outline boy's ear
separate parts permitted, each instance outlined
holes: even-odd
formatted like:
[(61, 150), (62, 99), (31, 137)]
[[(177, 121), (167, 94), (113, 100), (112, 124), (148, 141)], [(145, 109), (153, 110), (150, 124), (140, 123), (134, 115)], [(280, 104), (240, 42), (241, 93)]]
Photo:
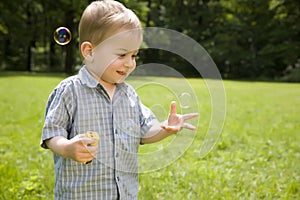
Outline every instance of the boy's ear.
[(93, 46), (90, 42), (86, 41), (82, 43), (81, 46), (81, 53), (82, 55), (87, 61), (92, 62), (93, 62), (93, 56), (92, 54)]

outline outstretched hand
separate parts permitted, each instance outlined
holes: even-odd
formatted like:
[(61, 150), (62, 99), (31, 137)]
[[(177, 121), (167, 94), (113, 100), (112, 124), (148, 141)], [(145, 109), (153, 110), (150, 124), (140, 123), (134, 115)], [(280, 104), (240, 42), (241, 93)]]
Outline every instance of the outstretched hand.
[(197, 128), (192, 125), (188, 123), (185, 122), (186, 120), (194, 118), (198, 116), (198, 113), (193, 113), (181, 115), (176, 113), (176, 103), (177, 102), (173, 101), (171, 103), (169, 116), (166, 125), (162, 125), (161, 128), (171, 133), (175, 133), (179, 132), (182, 128), (185, 128), (190, 130), (194, 130)]

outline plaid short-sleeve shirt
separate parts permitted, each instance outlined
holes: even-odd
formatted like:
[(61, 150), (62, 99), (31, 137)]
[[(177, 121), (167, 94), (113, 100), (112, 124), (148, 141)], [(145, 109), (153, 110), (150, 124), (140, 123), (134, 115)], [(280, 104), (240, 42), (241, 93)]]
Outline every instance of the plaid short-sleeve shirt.
[(84, 66), (78, 73), (80, 74), (68, 78), (61, 82), (54, 90), (49, 98), (46, 110), (45, 122), (42, 133), (41, 146), (47, 148), (45, 140), (57, 136), (63, 136), (69, 139), (78, 134), (84, 133), (87, 131), (95, 131), (99, 133), (99, 146), (97, 157), (90, 163), (86, 165), (73, 160), (54, 155), (54, 162), (56, 177), (54, 192), (56, 199), (123, 199), (137, 199), (138, 191), (138, 162), (137, 153), (140, 142), (140, 138), (148, 131), (151, 126), (151, 122), (155, 117), (149, 109), (142, 105), (137, 94), (132, 87), (125, 83), (118, 84), (112, 102), (105, 90), (89, 73)]

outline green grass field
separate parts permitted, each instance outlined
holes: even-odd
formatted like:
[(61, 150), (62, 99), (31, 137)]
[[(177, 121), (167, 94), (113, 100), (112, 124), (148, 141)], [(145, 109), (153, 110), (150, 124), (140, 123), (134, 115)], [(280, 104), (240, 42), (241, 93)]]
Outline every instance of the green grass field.
[[(210, 122), (210, 97), (203, 80), (189, 79), (190, 83), (195, 90), (199, 101), (191, 110), (200, 111), (200, 119), (197, 132), (193, 142), (180, 158), (163, 168), (152, 172), (140, 174), (140, 183), (139, 200), (162, 199), (274, 199), (300, 199), (300, 84), (224, 81), (227, 107), (225, 123), (222, 134), (213, 151), (203, 159), (198, 154)], [(0, 199), (31, 199), (53, 199), (53, 191), (54, 177), (52, 153), (39, 147), (40, 138), (43, 121), (45, 105), (49, 94), (56, 85), (64, 77), (20, 74), (6, 74), (0, 77), (0, 132), (0, 174)], [(142, 99), (148, 105), (158, 104), (164, 108), (156, 110), (162, 114), (158, 118), (162, 118), (167, 114), (163, 111), (168, 109), (172, 95), (163, 97), (159, 87), (145, 92), (138, 90)], [(132, 77), (128, 82), (134, 85), (138, 85), (146, 81), (158, 82), (167, 81), (172, 85), (179, 88), (182, 80), (171, 78), (152, 78), (144, 79)], [(160, 144), (141, 146), (141, 152), (154, 151), (158, 148), (165, 147), (174, 138), (170, 138)], [(189, 133), (184, 132), (175, 137), (190, 137)]]

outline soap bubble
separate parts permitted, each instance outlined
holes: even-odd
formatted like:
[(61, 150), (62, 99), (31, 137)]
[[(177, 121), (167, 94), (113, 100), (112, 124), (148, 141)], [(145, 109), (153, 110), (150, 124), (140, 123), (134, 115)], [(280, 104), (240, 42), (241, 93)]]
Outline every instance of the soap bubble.
[(69, 43), (71, 41), (72, 37), (71, 33), (69, 29), (65, 27), (60, 27), (56, 29), (54, 33), (54, 39), (57, 44), (61, 45), (65, 45)]
[[(169, 66), (161, 63), (144, 63), (138, 66), (132, 74), (137, 76), (133, 77), (131, 83), (133, 87), (139, 95), (139, 99), (143, 100), (146, 106), (152, 110), (153, 114), (157, 115), (158, 121), (167, 120), (170, 109), (170, 102), (175, 100), (178, 104), (177, 109), (178, 113), (183, 115), (191, 113), (198, 113), (203, 116), (200, 124), (199, 117), (189, 120), (188, 123), (197, 127), (199, 125), (196, 131), (184, 129), (179, 133), (156, 144), (148, 145), (142, 145), (138, 150), (134, 148), (139, 144), (141, 135), (142, 125), (140, 121), (122, 112), (118, 113), (126, 120), (116, 120), (120, 122), (115, 124), (113, 129), (115, 141), (120, 141), (117, 146), (109, 137), (105, 142), (111, 142), (109, 145), (115, 146), (115, 153), (121, 153), (121, 157), (115, 155), (115, 159), (120, 163), (126, 163), (130, 161), (136, 161), (136, 156), (138, 156), (138, 166), (132, 163), (116, 165), (111, 159), (102, 159), (102, 156), (97, 156), (100, 163), (112, 168), (116, 167), (116, 170), (125, 172), (136, 173), (138, 168), (139, 173), (146, 173), (161, 169), (168, 166), (177, 160), (193, 145), (189, 153), (196, 161), (203, 158), (213, 150), (218, 141), (224, 125), (226, 113), (226, 97), (221, 75), (216, 65), (206, 50), (195, 40), (183, 34), (173, 30), (154, 27), (148, 27), (143, 29), (143, 43), (141, 49), (154, 49), (171, 53), (187, 61), (198, 71), (202, 78), (194, 79), (190, 79), (182, 74), (174, 68), (172, 62), (168, 62), (173, 66)], [(104, 71), (117, 59), (113, 53), (108, 53), (120, 48), (130, 52), (135, 49), (137, 45), (127, 36), (132, 36), (135, 31), (139, 34), (139, 30), (126, 30), (115, 35), (100, 43), (85, 60), (86, 66), (95, 76), (101, 77)], [(160, 124), (147, 124), (158, 128), (159, 131)], [(137, 106), (135, 101), (130, 101), (130, 106)], [(145, 116), (150, 116), (149, 112), (144, 112)], [(142, 77), (143, 82), (136, 80)], [(156, 76), (155, 80), (150, 76)]]

